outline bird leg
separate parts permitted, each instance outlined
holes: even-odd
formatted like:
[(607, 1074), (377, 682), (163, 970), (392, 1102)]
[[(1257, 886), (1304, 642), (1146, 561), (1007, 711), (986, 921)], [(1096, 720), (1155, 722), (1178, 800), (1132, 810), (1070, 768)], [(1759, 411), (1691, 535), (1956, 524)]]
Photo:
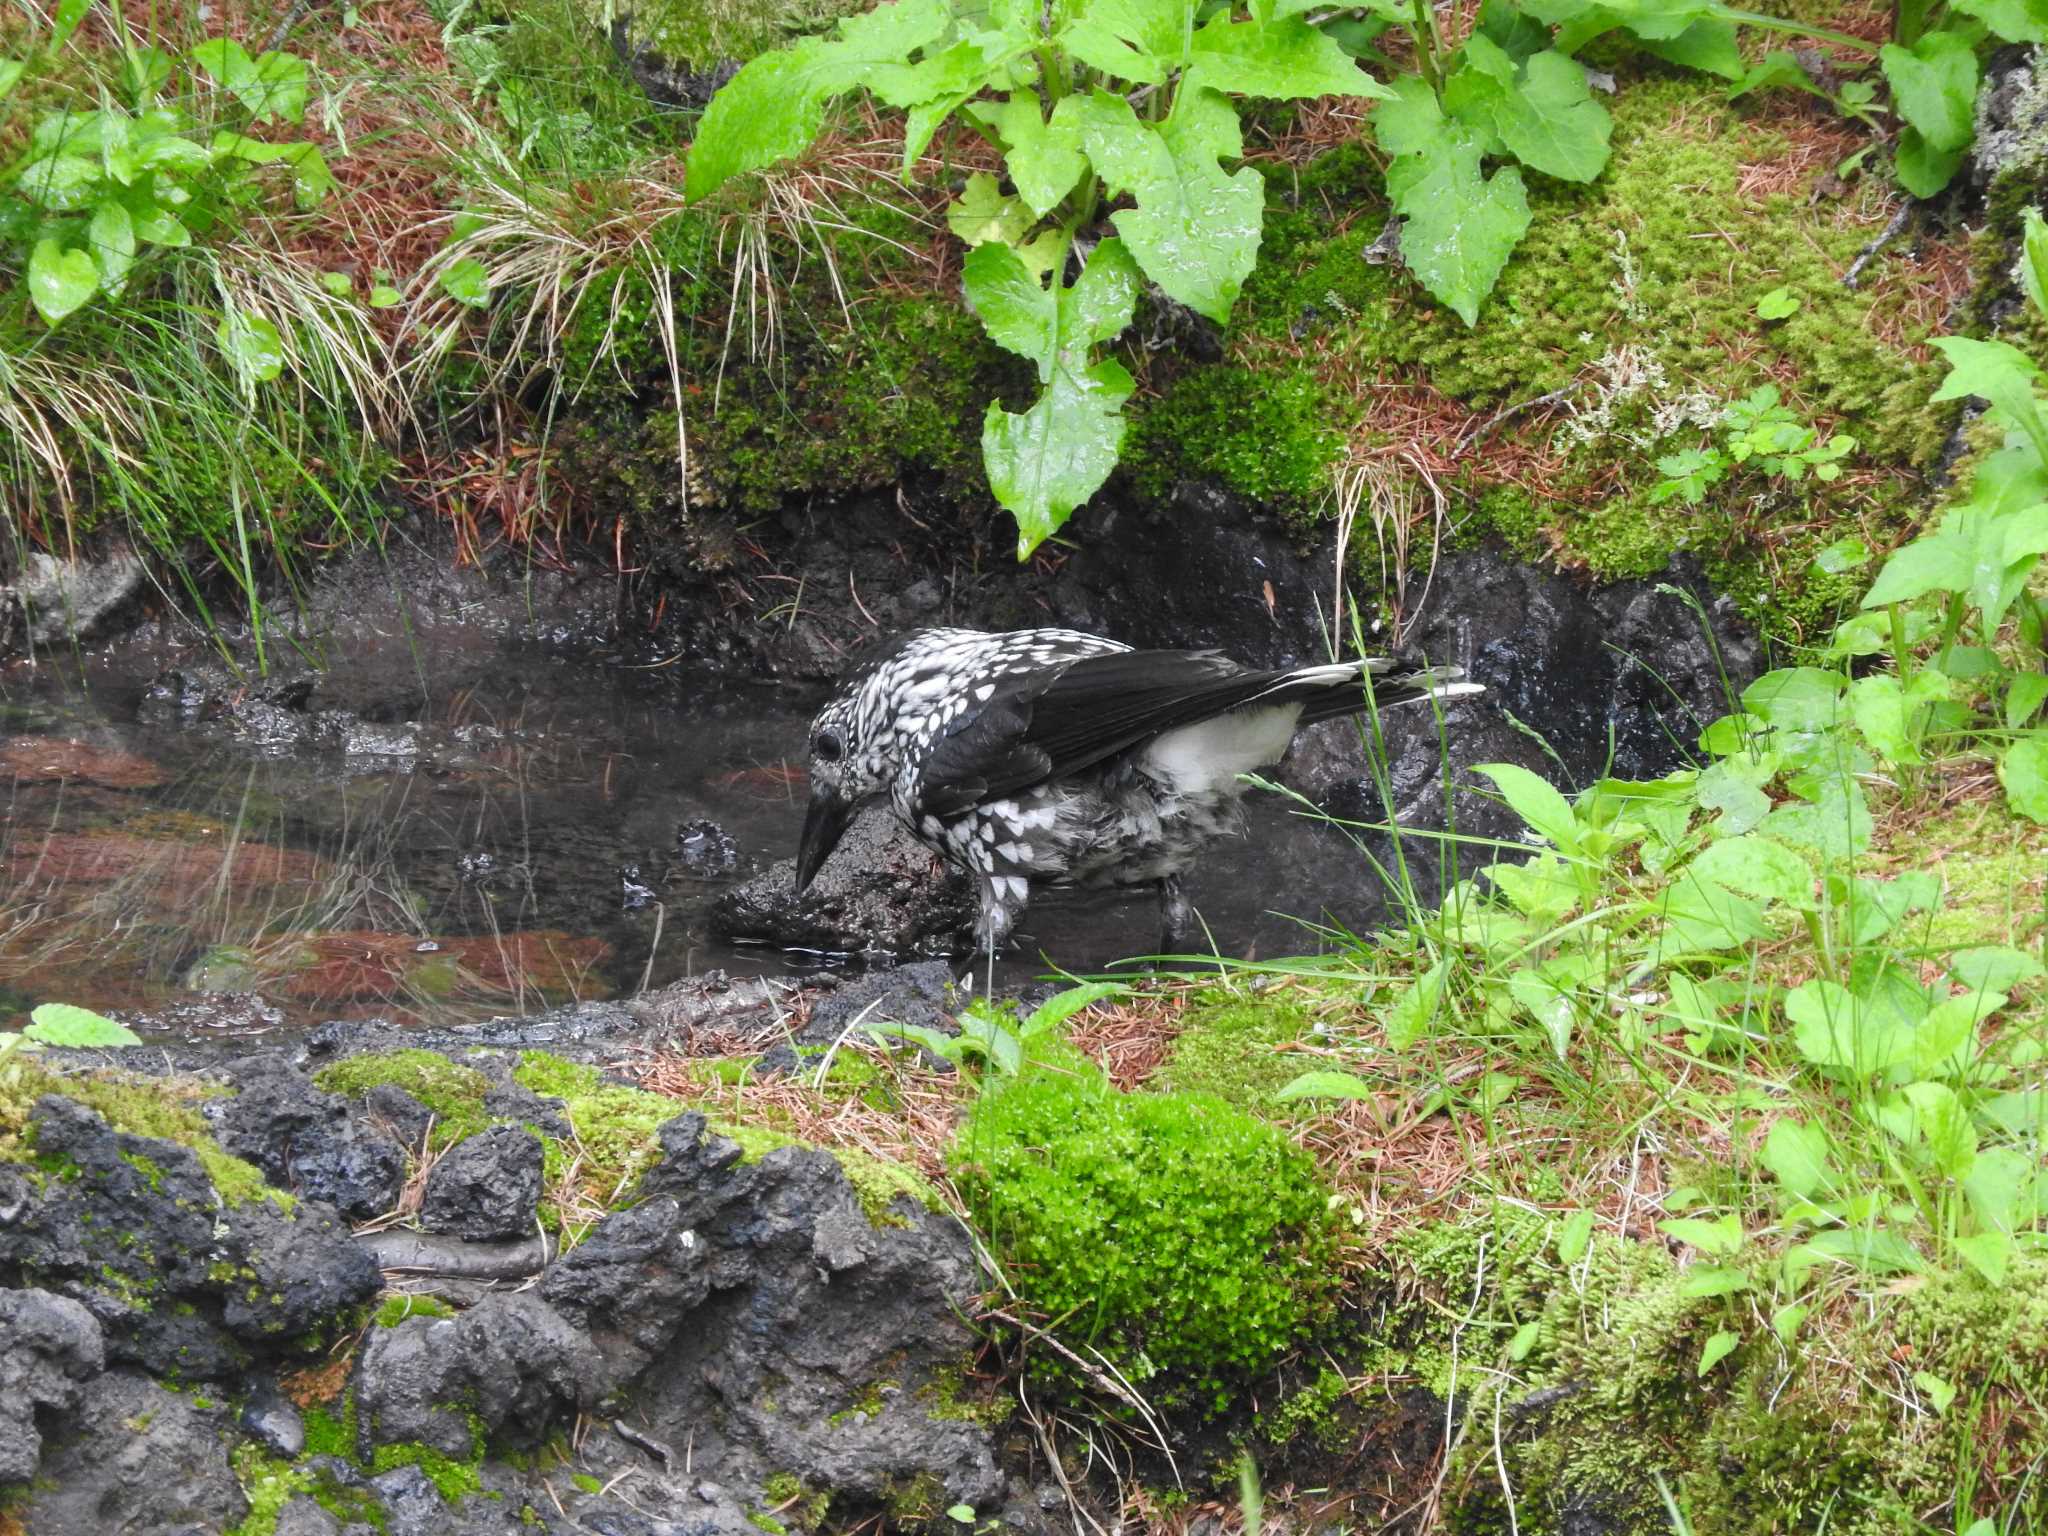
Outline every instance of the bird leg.
[[(987, 965), (983, 986), (985, 1000), (992, 1003), (994, 959), (997, 951), (1009, 936), (1021, 911), (1021, 906), (1014, 908), (1004, 899), (994, 881), (984, 876), (980, 881), (980, 915), (975, 928), (977, 946)], [(970, 967), (961, 982), (962, 991), (972, 992), (975, 980), (974, 967)]]
[(1182, 953), (1194, 930), (1194, 911), (1184, 891), (1180, 876), (1165, 876), (1159, 881), (1162, 923), (1162, 935), (1158, 952), (1163, 956)]

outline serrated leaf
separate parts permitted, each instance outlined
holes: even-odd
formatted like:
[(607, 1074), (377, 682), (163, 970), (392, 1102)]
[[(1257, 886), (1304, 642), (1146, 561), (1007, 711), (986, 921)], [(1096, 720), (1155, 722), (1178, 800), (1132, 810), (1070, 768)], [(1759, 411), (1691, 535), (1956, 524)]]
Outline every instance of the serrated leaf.
[(1721, 1361), (1738, 1347), (1741, 1337), (1732, 1331), (1722, 1330), (1710, 1336), (1703, 1347), (1696, 1371), (1697, 1376), (1704, 1377)]
[(1508, 805), (1537, 834), (1562, 850), (1573, 851), (1580, 845), (1580, 829), (1570, 805), (1556, 787), (1536, 773), (1513, 763), (1478, 764), (1473, 771), (1492, 781)]
[(1255, 264), (1265, 200), (1264, 180), (1249, 166), (1226, 174), (1212, 146), (1237, 139), (1235, 109), (1216, 92), (1182, 87), (1173, 116), (1163, 126), (1141, 122), (1124, 99), (1097, 91), (1076, 119), (1088, 158), (1113, 194), (1134, 194), (1137, 207), (1117, 210), (1110, 219), (1145, 275), (1173, 299), (1220, 323), (1226, 322), (1242, 284)]
[(1561, 179), (1581, 183), (1595, 180), (1607, 162), (1612, 123), (1607, 111), (1591, 95), (1583, 66), (1553, 49), (1536, 53), (1519, 65), (1483, 35), (1476, 35), (1466, 43), (1466, 66), (1472, 73), (1461, 119), (1480, 113), (1508, 151), (1528, 167)]
[(1489, 176), (1481, 175), (1479, 147), (1469, 142), (1454, 143), (1435, 155), (1398, 157), (1388, 171), (1387, 188), (1397, 211), (1402, 214), (1401, 250), (1404, 263), (1431, 294), (1451, 307), (1468, 326), (1475, 325), (1479, 307), (1494, 287), (1507, 260), (1528, 229), (1531, 217), (1521, 176), (1513, 167), (1503, 167)]
[(141, 1039), (125, 1026), (94, 1011), (68, 1004), (50, 1003), (38, 1006), (31, 1013), (31, 1024), (22, 1032), (24, 1037), (49, 1046), (79, 1048), (110, 1048), (142, 1045)]
[(970, 174), (959, 198), (947, 208), (946, 218), (950, 231), (970, 247), (993, 241), (1014, 246), (1020, 242), (1035, 220), (1031, 212), (1018, 198), (1001, 193), (996, 177), (983, 171)]
[(1005, 145), (1005, 166), (1021, 200), (1039, 218), (1049, 213), (1074, 189), (1087, 169), (1079, 134), (1069, 114), (1056, 113), (1047, 122), (1036, 90), (1026, 89), (1011, 93), (999, 102), (970, 103), (967, 113), (993, 130)]
[(1188, 58), (1189, 78), (1181, 87), (1183, 96), (1191, 84), (1234, 94), (1283, 100), (1306, 99), (1329, 95), (1384, 99), (1390, 95), (1389, 89), (1361, 68), (1333, 39), (1298, 15), (1286, 15), (1267, 23), (1231, 21), (1228, 8), (1223, 8), (1193, 36)]
[(1704, 18), (1693, 22), (1674, 38), (1642, 38), (1637, 41), (1643, 50), (1674, 64), (1712, 74), (1731, 81), (1741, 81), (1745, 73), (1734, 22), (1715, 18)]
[(825, 103), (860, 83), (870, 66), (906, 62), (914, 51), (938, 40), (951, 22), (945, 0), (891, 0), (870, 12), (842, 21), (837, 38), (805, 38), (790, 47), (757, 56), (741, 68), (713, 98), (701, 120), (685, 166), (685, 197), (690, 203), (702, 200), (736, 175), (794, 157), (810, 145), (822, 127)]
[(1983, 21), (1993, 33), (2008, 42), (2048, 43), (2048, 0), (1955, 0), (1955, 8)]
[(267, 318), (250, 311), (230, 311), (218, 324), (216, 336), (223, 352), (246, 385), (274, 380), (282, 373), (285, 357), (282, 338), (275, 324)]
[(1751, 834), (1724, 838), (1710, 844), (1687, 867), (1691, 874), (1761, 899), (1801, 907), (1813, 906), (1813, 870), (1798, 853), (1765, 837)]
[(1172, 71), (1187, 65), (1197, 8), (1192, 0), (1090, 0), (1058, 38), (1065, 51), (1086, 64), (1116, 78), (1142, 84), (1161, 84)]
[(1127, 371), (1113, 360), (1091, 361), (1093, 346), (1119, 333), (1131, 320), (1138, 289), (1137, 267), (1118, 239), (1100, 243), (1073, 285), (1045, 290), (1015, 251), (996, 243), (979, 246), (968, 256), (964, 274), (968, 299), (997, 343), (1035, 361), (1044, 390), (1029, 410), (1017, 415), (991, 400), (985, 417), (982, 444), (992, 490), (1018, 522), (1020, 559), (1027, 556), (1101, 486), (1118, 459), (1125, 425), (1119, 410), (1135, 386)]
[(1892, 90), (1895, 109), (1936, 155), (1961, 151), (1974, 134), (1974, 107), (1980, 77), (1974, 48), (1965, 38), (1949, 30), (1925, 31), (1910, 50), (1892, 42), (1880, 49), (1880, 63)]
[(55, 326), (89, 300), (99, 287), (99, 270), (89, 252), (77, 249), (65, 250), (54, 236), (38, 240), (31, 253), (27, 270), (29, 294), (34, 306), (48, 324)]

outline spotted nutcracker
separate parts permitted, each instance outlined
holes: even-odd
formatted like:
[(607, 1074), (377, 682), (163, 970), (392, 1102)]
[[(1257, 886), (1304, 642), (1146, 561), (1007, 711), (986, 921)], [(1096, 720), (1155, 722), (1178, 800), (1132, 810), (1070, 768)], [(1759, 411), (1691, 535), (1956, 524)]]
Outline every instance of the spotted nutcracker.
[(976, 941), (991, 954), (1010, 933), (1036, 885), (1159, 886), (1164, 924), (1163, 952), (1173, 952), (1189, 931), (1192, 915), (1180, 878), (1206, 844), (1242, 830), (1240, 775), (1277, 763), (1299, 727), (1367, 709), (1480, 692), (1456, 667), (1413, 668), (1383, 658), (1255, 671), (1210, 651), (1142, 650), (1070, 629), (1038, 629), (999, 633), (936, 627), (912, 632), (847, 680), (813, 721), (809, 746), (811, 794), (798, 855), (797, 890), (813, 880), (863, 800), (887, 792), (895, 814), (921, 842), (977, 878), (981, 905)]

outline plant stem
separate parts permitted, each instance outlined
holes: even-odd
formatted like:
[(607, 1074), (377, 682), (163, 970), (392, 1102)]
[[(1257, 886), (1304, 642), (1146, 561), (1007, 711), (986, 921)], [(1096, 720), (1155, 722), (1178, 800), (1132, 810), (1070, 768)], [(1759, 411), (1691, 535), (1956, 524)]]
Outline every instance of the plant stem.
[(1714, 6), (1709, 13), (1713, 18), (1809, 38), (1845, 47), (1866, 55), (1876, 55), (1879, 46), (1853, 35), (1796, 21), (1723, 6)]
[(1437, 26), (1431, 0), (1412, 0), (1414, 20), (1408, 27), (1415, 39), (1420, 73), (1434, 95), (1440, 100), (1442, 93), (1442, 72), (1441, 68), (1442, 38)]

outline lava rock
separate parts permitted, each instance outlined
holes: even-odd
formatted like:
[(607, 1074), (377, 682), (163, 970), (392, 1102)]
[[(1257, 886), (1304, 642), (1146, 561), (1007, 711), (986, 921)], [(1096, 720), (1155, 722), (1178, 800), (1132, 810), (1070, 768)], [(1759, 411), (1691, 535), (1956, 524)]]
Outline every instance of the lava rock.
[(797, 1038), (801, 1043), (831, 1045), (857, 1020), (894, 1023), (933, 1029), (948, 1036), (959, 1032), (953, 1016), (958, 1006), (953, 987), (955, 967), (944, 961), (921, 961), (870, 973), (852, 979), (817, 999)]
[(764, 942), (785, 949), (829, 953), (936, 954), (967, 953), (978, 908), (971, 881), (911, 837), (886, 810), (874, 806), (857, 815), (834, 854), (801, 896), (794, 889), (795, 860), (783, 860), (721, 897), (709, 915), (713, 929), (728, 939)]
[(76, 1404), (84, 1383), (104, 1370), (104, 1351), (100, 1325), (79, 1302), (38, 1289), (18, 1291), (0, 1290), (0, 1484), (27, 1482), (35, 1476), (43, 1448), (36, 1418), (37, 1410), (67, 1410)]
[(107, 1358), (187, 1381), (240, 1380), (252, 1349), (273, 1352), (373, 1296), (379, 1287), (379, 1271), (326, 1206), (304, 1202), (288, 1215), (264, 1198), (224, 1206), (196, 1155), (175, 1143), (117, 1132), (96, 1112), (59, 1094), (45, 1094), (31, 1109), (38, 1154), (77, 1168), (78, 1177), (49, 1180), (38, 1190), (0, 1166), (0, 1208), (20, 1208), (14, 1220), (0, 1224), (0, 1270), (81, 1302), (104, 1330)]
[(103, 632), (142, 588), (146, 572), (143, 562), (128, 550), (117, 550), (100, 561), (68, 562), (38, 551), (25, 554), (17, 580), (0, 589), (0, 656), (20, 648), (54, 646), (71, 639), (84, 640)]
[(278, 1056), (263, 1056), (237, 1063), (228, 1070), (240, 1090), (219, 1109), (216, 1135), (225, 1149), (257, 1165), (269, 1180), (308, 1199), (327, 1202), (345, 1217), (359, 1220), (379, 1216), (395, 1208), (406, 1177), (406, 1157), (398, 1142), (351, 1121), (345, 1099), (321, 1092)]
[(84, 1388), (75, 1406), (61, 1417), (32, 1488), (18, 1510), (23, 1528), (40, 1536), (165, 1536), (181, 1531), (219, 1533), (246, 1517), (247, 1503), (230, 1464), (225, 1414), (196, 1407), (193, 1400), (132, 1371), (118, 1370), (101, 1375)]
[(540, 1141), (529, 1132), (513, 1126), (495, 1126), (467, 1137), (438, 1160), (427, 1176), (420, 1211), (421, 1224), (430, 1232), (450, 1234), (476, 1242), (514, 1239), (533, 1231), (543, 1180), (543, 1150)]
[(273, 1536), (343, 1536), (342, 1523), (308, 1496), (300, 1495), (291, 1499), (279, 1510)]
[(305, 1429), (303, 1420), (297, 1408), (268, 1381), (258, 1380), (252, 1384), (238, 1416), (239, 1425), (265, 1445), (274, 1455), (294, 1461), (305, 1449)]

